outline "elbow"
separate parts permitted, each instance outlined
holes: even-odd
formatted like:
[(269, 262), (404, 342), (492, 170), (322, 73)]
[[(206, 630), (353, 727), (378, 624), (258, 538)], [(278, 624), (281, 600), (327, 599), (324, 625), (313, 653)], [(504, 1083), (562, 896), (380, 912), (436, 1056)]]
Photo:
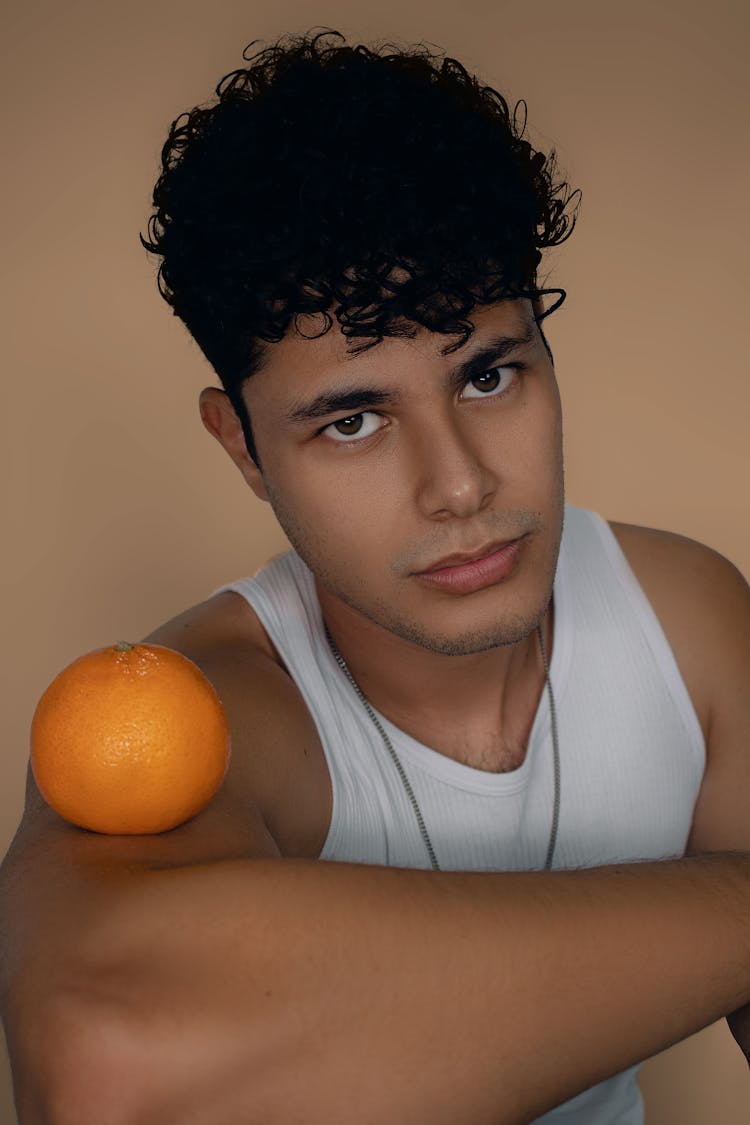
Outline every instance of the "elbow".
[(19, 1125), (128, 1125), (143, 1121), (144, 1092), (142, 1088), (147, 1073), (142, 1070), (143, 1059), (135, 1060), (135, 1044), (111, 1014), (93, 1010), (87, 1002), (74, 998), (58, 996), (43, 1003), (33, 1012), (24, 1012), (9, 1031), (8, 1040), (15, 1101)]

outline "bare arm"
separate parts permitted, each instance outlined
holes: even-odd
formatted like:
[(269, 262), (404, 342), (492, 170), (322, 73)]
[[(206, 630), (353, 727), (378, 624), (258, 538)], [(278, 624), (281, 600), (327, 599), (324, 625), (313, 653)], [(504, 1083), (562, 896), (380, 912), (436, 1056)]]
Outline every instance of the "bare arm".
[[(692, 625), (709, 662), (712, 679), (712, 703), (707, 744), (708, 766), (694, 813), (693, 825), (688, 845), (688, 854), (750, 849), (750, 587), (741, 573), (729, 561), (709, 549), (693, 543), (690, 554), (693, 580), (689, 602)], [(750, 1005), (728, 1014), (728, 1026), (750, 1064)]]
[(181, 866), (124, 862), (110, 842), (65, 830), (55, 849), (6, 864), (4, 915), (15, 918), (7, 950), (3, 1001), (23, 1125), (112, 1122), (212, 1125), (217, 1121), (319, 1123), (350, 1119), (358, 1106), (375, 1123), (519, 1125), (586, 1087), (690, 1034), (750, 999), (750, 859), (729, 855), (563, 873), (452, 874), (267, 858), (234, 858)]
[[(686, 850), (687, 855), (750, 850), (750, 587), (740, 571), (727, 559), (708, 546), (672, 532), (617, 523), (610, 524), (667, 633), (689, 690), (700, 713), (705, 709), (706, 769), (694, 811), (691, 831)], [(728, 1015), (729, 1028), (750, 1063), (750, 1005)]]
[[(463, 874), (411, 871), (283, 858), (241, 769), (248, 756), (238, 753), (224, 788), (208, 810), (184, 827), (156, 838), (101, 838), (64, 826), (30, 788), (27, 814), (0, 880), (2, 951), (0, 995), (15, 1077), (21, 1125), (172, 1125), (215, 1125), (216, 1121), (287, 1125), (365, 1118), (372, 1125), (456, 1125), (519, 1125), (594, 1083), (693, 1032), (750, 1000), (750, 860), (741, 854), (555, 874)], [(297, 745), (307, 737), (305, 718), (287, 705), (277, 671), (258, 669), (254, 680), (243, 675), (240, 707), (228, 682), (218, 686), (240, 740), (243, 713), (278, 716), (280, 744)]]

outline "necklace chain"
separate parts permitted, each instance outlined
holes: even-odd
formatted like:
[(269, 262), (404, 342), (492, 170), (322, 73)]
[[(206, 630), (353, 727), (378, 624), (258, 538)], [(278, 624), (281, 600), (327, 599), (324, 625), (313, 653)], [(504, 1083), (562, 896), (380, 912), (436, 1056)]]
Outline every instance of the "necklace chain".
[[(396, 768), (405, 791), (413, 809), (433, 870), (441, 870), (420, 806), (398, 755), (380, 721), (352, 675), (346, 663), (337, 648), (326, 625), (323, 626), (333, 656), (350, 683), (380, 735)], [(557, 838), (559, 822), (561, 777), (556, 708), (549, 672), (548, 662), (541, 625), (537, 629), (544, 670), (550, 709), (553, 749), (554, 794), (552, 820), (544, 870), (551, 870)]]

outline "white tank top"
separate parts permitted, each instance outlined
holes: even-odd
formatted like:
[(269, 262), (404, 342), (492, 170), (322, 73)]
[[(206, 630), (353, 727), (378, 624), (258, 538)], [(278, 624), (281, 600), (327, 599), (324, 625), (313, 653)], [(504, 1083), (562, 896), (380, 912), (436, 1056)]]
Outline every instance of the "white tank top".
[[(681, 856), (685, 848), (705, 765), (705, 746), (699, 721), (664, 631), (607, 523), (596, 513), (566, 505), (563, 533), (553, 588), (554, 632), (549, 672), (556, 703), (561, 765), (561, 805), (554, 868), (569, 868)], [(220, 587), (240, 593), (251, 604), (297, 685), (316, 724), (330, 773), (333, 797), (332, 818), (320, 859), (429, 869), (430, 864), (414, 812), (383, 741), (329, 649), (311, 571), (293, 550), (273, 559), (253, 577)], [(533, 870), (543, 868), (550, 833), (554, 787), (549, 697), (542, 693), (523, 763), (513, 771), (495, 774), (461, 764), (415, 740), (376, 711), (399, 756), (421, 808), (441, 869), (461, 871)], [(540, 1125), (643, 1125), (643, 1107), (635, 1066), (579, 1095), (538, 1119)]]

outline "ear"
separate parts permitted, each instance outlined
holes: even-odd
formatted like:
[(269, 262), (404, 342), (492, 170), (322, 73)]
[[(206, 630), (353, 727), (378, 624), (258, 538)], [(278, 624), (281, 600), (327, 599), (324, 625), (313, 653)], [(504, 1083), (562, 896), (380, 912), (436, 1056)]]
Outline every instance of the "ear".
[(226, 451), (258, 498), (267, 502), (268, 498), (260, 470), (248, 452), (241, 423), (225, 391), (215, 387), (209, 387), (202, 390), (199, 397), (199, 408), (202, 421), (205, 427)]
[(554, 367), (554, 357), (542, 327), (541, 318), (544, 314), (544, 304), (541, 295), (531, 299), (532, 311), (539, 333), (550, 360)]

